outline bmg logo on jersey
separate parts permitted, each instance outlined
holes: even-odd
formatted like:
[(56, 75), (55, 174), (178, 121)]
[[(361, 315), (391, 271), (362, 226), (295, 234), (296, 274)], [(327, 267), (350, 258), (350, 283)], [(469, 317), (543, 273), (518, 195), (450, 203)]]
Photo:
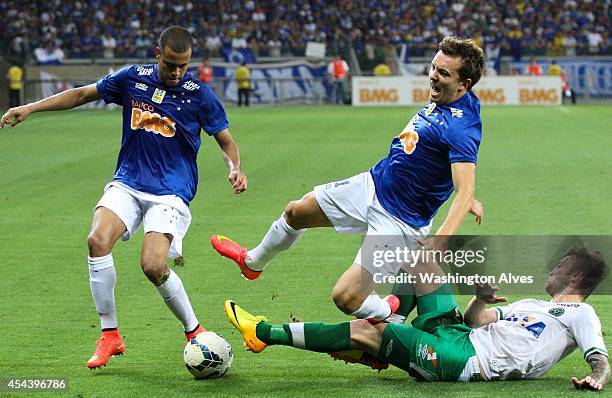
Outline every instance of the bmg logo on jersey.
[(153, 108), (151, 105), (151, 110), (144, 110), (133, 106), (131, 114), (131, 126), (132, 130), (144, 129), (146, 131), (161, 135), (169, 138), (175, 136), (175, 122), (167, 117), (163, 117), (157, 113), (152, 112)]

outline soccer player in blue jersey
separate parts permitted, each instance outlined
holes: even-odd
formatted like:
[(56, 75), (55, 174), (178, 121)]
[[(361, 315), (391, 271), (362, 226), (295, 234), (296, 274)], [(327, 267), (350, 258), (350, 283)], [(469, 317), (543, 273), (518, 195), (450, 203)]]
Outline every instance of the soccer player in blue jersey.
[(196, 158), (201, 144), (200, 129), (216, 139), (229, 171), (229, 181), (235, 194), (239, 194), (247, 190), (247, 177), (241, 169), (239, 150), (228, 128), (229, 124), (223, 106), (210, 88), (186, 72), (192, 53), (192, 36), (185, 28), (174, 26), (165, 29), (161, 34), (156, 52), (158, 64), (126, 67), (90, 85), (70, 90), (30, 104), (8, 110), (1, 118), (0, 127), (6, 124), (12, 127), (26, 119), (33, 112), (70, 109), (100, 99), (123, 106), (123, 135), (115, 174), (95, 208), (91, 231), (88, 237), (90, 282), (93, 299), (101, 321), (102, 334), (97, 343), (95, 353), (85, 364), (89, 369), (106, 365), (110, 356), (122, 354), (125, 349), (118, 327), (114, 296), (116, 273), (111, 252), (118, 239), (128, 240), (143, 223), (145, 233), (141, 255), (141, 266), (145, 275), (157, 288), (165, 303), (182, 324), (187, 340), (204, 330), (198, 322), (179, 276), (167, 267), (167, 259), (180, 257), (182, 252), (182, 240), (191, 222), (191, 214), (188, 206), (196, 192), (198, 177)]
[[(219, 253), (235, 261), (247, 279), (256, 279), (274, 256), (294, 245), (308, 228), (323, 227), (335, 227), (337, 231), (362, 230), (367, 236), (398, 237), (404, 247), (416, 249), (422, 242), (439, 249), (445, 248), (445, 238), (456, 233), (468, 212), (475, 214), (478, 223), (482, 218), (482, 206), (474, 199), (477, 156), (481, 135), (480, 102), (471, 90), (481, 77), (484, 70), (484, 53), (472, 40), (447, 37), (439, 45), (439, 50), (431, 62), (430, 79), (430, 103), (414, 115), (403, 131), (392, 140), (389, 154), (368, 171), (348, 179), (319, 186), (299, 200), (290, 202), (281, 217), (274, 222), (258, 246), (249, 250), (221, 235), (214, 235), (210, 242)], [(373, 275), (381, 272), (391, 275), (398, 273), (397, 264), (381, 269), (375, 267), (358, 253), (354, 262), (336, 283), (332, 293), (333, 300), (342, 311), (360, 318), (376, 321), (385, 320), (398, 309), (399, 303), (395, 295), (384, 298), (372, 293), (376, 286)], [(451, 195), (454, 190), (455, 195), (446, 217), (434, 239), (424, 240), (430, 232), (433, 218), (439, 208)]]

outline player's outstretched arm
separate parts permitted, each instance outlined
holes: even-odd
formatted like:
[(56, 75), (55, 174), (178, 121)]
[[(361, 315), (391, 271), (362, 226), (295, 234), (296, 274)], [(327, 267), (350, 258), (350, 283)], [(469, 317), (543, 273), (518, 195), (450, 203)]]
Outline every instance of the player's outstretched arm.
[(610, 366), (608, 362), (608, 358), (604, 355), (600, 353), (592, 353), (586, 359), (592, 370), (592, 374), (580, 380), (575, 377), (570, 378), (573, 384), (574, 384), (575, 388), (580, 390), (584, 389), (588, 390), (599, 391), (603, 389), (603, 386), (609, 382), (611, 373)]
[(62, 110), (70, 109), (98, 99), (100, 98), (96, 88), (96, 84), (93, 84), (85, 86), (67, 90), (36, 102), (31, 103), (21, 106), (9, 109), (0, 119), (0, 128), (3, 128), (5, 124), (11, 128), (23, 121), (32, 113), (36, 112)]
[(490, 284), (486, 283), (477, 285), (475, 295), (469, 303), (464, 314), (464, 320), (467, 326), (477, 328), (497, 321), (498, 317), (496, 309), (491, 308), (489, 309), (485, 308), (487, 304), (495, 304), (509, 301), (504, 297), (498, 297), (497, 294), (498, 288)]
[(228, 168), (229, 172), (228, 180), (232, 186), (232, 189), (235, 194), (239, 194), (247, 190), (247, 178), (243, 171), (241, 170), (239, 149), (228, 128), (222, 131), (214, 135), (215, 138), (222, 151), (223, 158)]

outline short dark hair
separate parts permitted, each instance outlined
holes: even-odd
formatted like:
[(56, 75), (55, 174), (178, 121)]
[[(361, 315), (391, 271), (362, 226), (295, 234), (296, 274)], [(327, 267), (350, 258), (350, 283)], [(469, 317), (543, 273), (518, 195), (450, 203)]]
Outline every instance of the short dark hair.
[(159, 47), (162, 51), (166, 47), (177, 53), (183, 53), (187, 51), (192, 48), (193, 42), (193, 37), (191, 33), (186, 29), (180, 26), (171, 26), (164, 29), (161, 34), (159, 40)]
[(601, 252), (590, 249), (583, 245), (579, 245), (571, 248), (563, 255), (563, 259), (571, 258), (571, 272), (582, 271), (582, 279), (577, 287), (585, 296), (589, 296), (606, 276), (607, 272), (607, 266), (604, 258)]
[(439, 44), (439, 50), (443, 52), (445, 55), (454, 56), (458, 56), (462, 59), (463, 63), (458, 72), (461, 80), (471, 79), (471, 84), (470, 89), (478, 82), (484, 73), (485, 63), (484, 51), (471, 39), (461, 39), (454, 36), (446, 36)]

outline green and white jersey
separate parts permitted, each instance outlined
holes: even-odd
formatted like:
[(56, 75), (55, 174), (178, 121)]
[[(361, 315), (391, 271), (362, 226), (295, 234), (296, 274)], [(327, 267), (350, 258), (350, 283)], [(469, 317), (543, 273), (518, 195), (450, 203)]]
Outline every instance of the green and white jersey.
[(490, 380), (534, 379), (541, 377), (558, 362), (579, 346), (585, 358), (592, 353), (597, 352), (608, 355), (602, 338), (600, 321), (593, 308), (585, 303), (556, 303), (533, 299), (526, 299), (501, 307), (495, 307), (498, 317), (497, 321), (483, 327), (472, 330), (469, 336), (486, 377)]

